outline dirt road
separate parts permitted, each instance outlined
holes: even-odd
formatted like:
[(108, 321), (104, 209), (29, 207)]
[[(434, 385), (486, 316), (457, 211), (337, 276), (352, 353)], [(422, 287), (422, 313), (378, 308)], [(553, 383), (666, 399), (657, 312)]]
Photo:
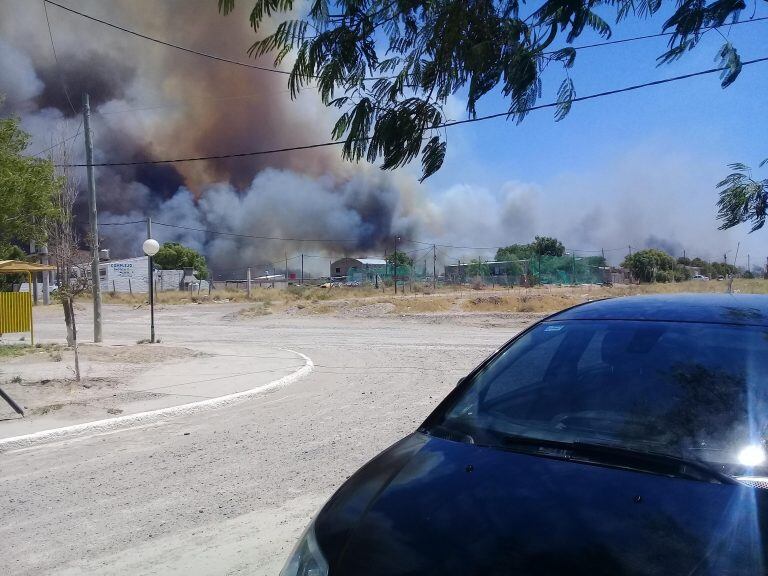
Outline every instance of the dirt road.
[[(204, 343), (286, 347), (308, 355), (315, 363), (315, 371), (300, 381), (229, 408), (106, 433), (0, 453), (0, 483), (3, 487), (0, 574), (223, 574), (276, 575), (288, 551), (313, 513), (351, 473), (375, 454), (416, 427), (463, 374), (534, 318), (411, 318), (377, 319), (273, 316), (241, 320), (234, 305), (168, 307), (158, 313), (158, 330), (166, 344), (182, 346)], [(105, 338), (143, 338), (147, 320), (129, 307), (105, 307)], [(41, 313), (39, 333), (42, 338), (61, 338), (56, 310)]]

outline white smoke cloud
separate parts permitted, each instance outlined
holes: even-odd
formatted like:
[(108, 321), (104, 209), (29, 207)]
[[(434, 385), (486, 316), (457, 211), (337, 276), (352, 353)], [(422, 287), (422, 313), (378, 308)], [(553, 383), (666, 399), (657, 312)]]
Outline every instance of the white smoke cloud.
[(9, 104), (18, 105), (37, 96), (42, 92), (44, 85), (37, 75), (30, 57), (10, 44), (0, 39), (0, 78), (12, 79), (12, 82), (1, 82), (2, 90)]

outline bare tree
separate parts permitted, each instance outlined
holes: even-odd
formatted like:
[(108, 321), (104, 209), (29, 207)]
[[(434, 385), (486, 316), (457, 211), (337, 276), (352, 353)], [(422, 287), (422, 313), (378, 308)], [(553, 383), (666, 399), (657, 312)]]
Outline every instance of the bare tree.
[(79, 180), (68, 165), (71, 164), (70, 151), (63, 137), (53, 151), (58, 168), (56, 176), (60, 181), (54, 201), (58, 211), (58, 217), (49, 221), (48, 226), (49, 253), (57, 268), (58, 286), (57, 294), (62, 304), (67, 332), (67, 343), (74, 351), (76, 381), (81, 381), (75, 309), (75, 299), (89, 288), (87, 273), (89, 266), (88, 259), (78, 251), (78, 239), (74, 224), (74, 208), (79, 189)]

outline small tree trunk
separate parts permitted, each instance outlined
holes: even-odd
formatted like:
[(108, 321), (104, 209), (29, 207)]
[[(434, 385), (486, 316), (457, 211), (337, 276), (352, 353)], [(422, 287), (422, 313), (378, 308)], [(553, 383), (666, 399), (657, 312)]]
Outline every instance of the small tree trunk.
[(74, 328), (74, 317), (71, 306), (71, 297), (64, 297), (62, 300), (67, 336), (66, 334), (67, 346), (70, 347), (74, 346), (75, 341)]
[(81, 381), (77, 335), (77, 331), (74, 308), (74, 299), (70, 297), (66, 299), (68, 303), (70, 320), (71, 320), (71, 327), (73, 344), (72, 344), (74, 352), (75, 376), (77, 382)]

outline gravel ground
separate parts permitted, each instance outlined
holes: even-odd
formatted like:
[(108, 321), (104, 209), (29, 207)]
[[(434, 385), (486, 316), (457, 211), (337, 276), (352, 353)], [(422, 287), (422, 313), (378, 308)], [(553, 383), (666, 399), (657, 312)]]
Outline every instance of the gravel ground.
[[(225, 574), (276, 575), (289, 549), (314, 512), (351, 473), (384, 448), (415, 428), (463, 374), (536, 317), (532, 315), (359, 318), (268, 316), (257, 318), (239, 318), (237, 305), (168, 307), (158, 313), (157, 326), (164, 343), (180, 347), (205, 343), (288, 347), (311, 357), (316, 371), (296, 383), (227, 409), (0, 454), (0, 476), (5, 496), (0, 503), (2, 554), (0, 573), (27, 575), (52, 574)], [(146, 330), (146, 313), (126, 307), (105, 307), (105, 338), (139, 339)], [(38, 310), (38, 333), (44, 340), (63, 338), (55, 310)]]

